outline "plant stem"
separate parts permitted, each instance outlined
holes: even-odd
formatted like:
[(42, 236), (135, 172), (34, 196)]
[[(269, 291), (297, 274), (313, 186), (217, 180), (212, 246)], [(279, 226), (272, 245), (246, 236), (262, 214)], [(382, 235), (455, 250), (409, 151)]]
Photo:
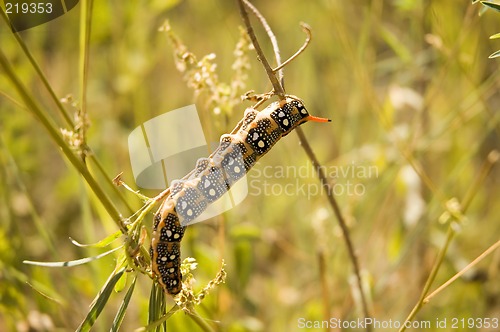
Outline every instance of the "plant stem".
[[(278, 80), (273, 70), (270, 66), (261, 48), (254, 31), (252, 26), (247, 12), (245, 8), (245, 5), (252, 9), (253, 12), (256, 13), (266, 29), (266, 30), (270, 36), (274, 36), (271, 31), (265, 20), (260, 19), (262, 16), (253, 5), (246, 0), (239, 0), (240, 11), (246, 27), (247, 28), (247, 32), (253, 44), (259, 59), (263, 65), (274, 89), (275, 94), (278, 95), (279, 99), (281, 100), (285, 99), (285, 94), (284, 90), (282, 86)], [(275, 53), (277, 57), (277, 61), (279, 61), (279, 50), (277, 46), (276, 38), (270, 37), (272, 42)]]
[[(353, 267), (361, 300), (363, 313), (366, 319), (370, 317), (368, 306), (365, 294), (363, 290), (359, 264), (350, 236), (348, 227), (343, 217), (339, 206), (330, 188), (323, 168), (318, 161), (301, 128), (297, 126), (296, 130), (301, 144), (316, 170), (321, 183), (327, 194), (328, 201), (333, 209), (342, 230), (343, 235)], [(260, 12), (250, 3), (246, 0), (239, 0), (240, 11), (250, 37), (255, 48), (257, 54), (264, 67), (273, 86), (275, 92), (282, 101), (285, 98), (284, 89), (276, 77), (275, 72), (271, 69), (267, 60), (259, 44), (249, 19), (248, 14), (245, 9), (245, 5), (251, 9), (263, 25), (272, 43), (275, 57), (277, 62), (279, 72), (281, 72), (283, 67), (281, 64), (279, 47), (272, 31), (267, 22)], [(309, 32), (304, 48), (308, 43), (310, 39), (310, 31), (305, 28)], [(372, 331), (371, 326), (367, 326), (366, 331)]]
[(21, 97), (29, 111), (38, 119), (48, 132), (56, 144), (61, 148), (62, 152), (68, 159), (75, 168), (84, 178), (105, 208), (108, 213), (123, 233), (128, 232), (122, 221), (122, 216), (109, 198), (102, 189), (99, 184), (92, 176), (81, 160), (74, 154), (72, 150), (59, 133), (57, 126), (46, 115), (30, 94), (27, 89), (19, 79), (15, 73), (4, 53), (0, 49), (0, 65), (4, 70), (8, 78)]
[[(75, 124), (52, 88), (47, 78), (36, 61), (21, 37), (20, 37), (19, 33), (13, 33), (14, 37), (33, 68), (52, 99), (56, 105), (58, 110), (64, 121), (69, 128), (74, 128)], [(130, 214), (134, 212), (128, 203), (123, 194), (117, 187), (113, 185), (111, 179), (104, 169), (100, 162), (95, 157), (90, 147), (86, 146), (88, 153), (87, 159), (94, 163), (102, 176), (106, 178), (106, 183), (110, 185), (112, 189), (127, 209)], [(6, 25), (8, 27), (9, 22), (7, 17), (3, 10), (0, 10), (0, 16)], [(85, 93), (82, 92), (82, 109), (83, 111), (85, 97)], [(82, 85), (86, 85), (86, 79), (82, 84)], [(90, 34), (89, 30), (88, 34)]]
[[(447, 252), (448, 248), (456, 233), (457, 228), (456, 221), (452, 220), (449, 225), (446, 240), (438, 255), (436, 262), (432, 269), (430, 274), (422, 291), (418, 301), (406, 319), (399, 332), (405, 331), (407, 322), (409, 322), (413, 319), (424, 304), (428, 303), (428, 302), (432, 296), (454, 280), (454, 276), (445, 284), (430, 295), (428, 297), (427, 295)], [(468, 208), (479, 188), (484, 182), (495, 164), (500, 160), (500, 153), (496, 150), (491, 150), (482, 166), (478, 176), (476, 180), (469, 189), (465, 196), (461, 205), (461, 210), (459, 211), (461, 215), (465, 215)], [(484, 258), (487, 255), (486, 252), (479, 256)], [(477, 260), (473, 262), (475, 264)]]
[[(341, 229), (351, 262), (352, 262), (356, 278), (356, 282), (360, 295), (363, 313), (366, 319), (370, 317), (368, 306), (365, 294), (363, 290), (360, 268), (359, 262), (350, 236), (349, 229), (344, 219), (340, 208), (334, 196), (327, 179), (324, 169), (317, 159), (301, 128), (299, 126), (296, 130), (299, 137), (300, 143), (308, 156), (312, 164), (316, 171), (321, 184), (327, 194), (328, 201), (333, 210)], [(371, 326), (367, 326), (367, 331), (371, 331)]]

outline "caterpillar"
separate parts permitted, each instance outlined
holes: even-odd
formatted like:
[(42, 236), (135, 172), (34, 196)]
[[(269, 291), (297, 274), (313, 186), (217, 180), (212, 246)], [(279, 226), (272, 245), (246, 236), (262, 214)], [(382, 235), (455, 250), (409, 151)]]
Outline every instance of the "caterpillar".
[(253, 107), (247, 108), (242, 119), (231, 133), (222, 135), (220, 140), (220, 144), (208, 158), (200, 158), (191, 172), (182, 179), (172, 181), (169, 194), (163, 202), (154, 217), (151, 246), (152, 270), (153, 276), (168, 294), (174, 295), (180, 292), (182, 288), (182, 275), (180, 269), (180, 245), (186, 226), (198, 216), (212, 203), (222, 196), (233, 184), (244, 176), (260, 158), (268, 152), (280, 138), (284, 137), (301, 124), (308, 121), (325, 122), (330, 120), (309, 115), (301, 100), (294, 96), (289, 95), (284, 100), (272, 103), (260, 112)]

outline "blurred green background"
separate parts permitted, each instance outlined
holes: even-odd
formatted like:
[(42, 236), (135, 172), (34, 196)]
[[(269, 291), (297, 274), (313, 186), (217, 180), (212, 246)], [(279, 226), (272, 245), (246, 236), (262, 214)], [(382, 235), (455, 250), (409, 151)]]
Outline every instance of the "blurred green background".
[[(348, 225), (359, 262), (372, 316), (382, 321), (404, 321), (418, 299), (438, 253), (444, 244), (451, 219), (444, 218), (447, 201), (471, 199), (466, 212), (454, 222), (458, 231), (451, 243), (431, 290), (448, 280), (500, 238), (499, 167), (485, 175), (488, 155), (500, 146), (498, 60), (487, 57), (500, 47), (500, 42), (488, 37), (500, 31), (500, 14), (489, 10), (480, 16), (481, 5), (457, 0), (289, 1), (256, 1), (252, 1), (266, 17), (279, 42), (283, 59), (301, 47), (305, 37), (298, 24), (302, 21), (311, 25), (313, 40), (305, 52), (285, 68), (285, 89), (303, 99), (311, 115), (332, 118), (331, 124), (308, 123), (302, 127), (320, 162), (324, 165)], [(249, 196), (239, 206), (223, 215), (188, 228), (182, 245), (183, 257), (194, 256), (200, 265), (194, 272), (198, 290), (216, 275), (224, 258), (228, 274), (226, 283), (215, 288), (196, 310), (217, 331), (301, 331), (300, 322), (335, 319), (352, 320), (362, 316), (353, 270), (340, 229), (295, 132), (278, 143), (249, 174)], [(82, 322), (95, 295), (114, 269), (116, 257), (112, 255), (85, 265), (68, 268), (47, 268), (22, 264), (22, 260), (63, 261), (96, 255), (104, 250), (75, 247), (68, 238), (91, 244), (118, 230), (115, 224), (38, 121), (26, 109), (4, 72), (0, 74), (0, 331), (72, 331)], [(220, 135), (231, 131), (251, 102), (242, 102), (230, 112), (216, 114), (187, 87), (175, 65), (172, 46), (159, 28), (167, 18), (173, 30), (198, 58), (215, 52), (219, 79), (228, 83), (233, 74), (231, 66), (242, 23), (235, 0), (125, 1), (110, 0), (94, 2), (89, 49), (86, 105), (89, 119), (88, 144), (110, 178), (122, 172), (124, 181), (135, 188), (126, 141), (130, 132), (143, 122), (171, 110), (197, 102), (207, 141), (217, 141)], [(69, 95), (81, 106), (79, 29), (81, 4), (58, 19), (20, 33), (59, 98)], [(417, 313), (416, 321), (431, 321), (434, 331), (436, 319), (448, 319), (448, 331), (453, 318), (500, 318), (500, 251), (496, 251), (436, 296)], [(51, 118), (64, 128), (55, 105), (5, 23), (0, 24), (0, 46), (20, 78)], [(129, 332), (146, 325), (151, 279), (141, 274), (121, 330)], [(268, 92), (271, 86), (254, 53), (250, 52), (249, 78), (243, 91)], [(123, 295), (114, 293), (92, 330), (108, 331)], [(201, 329), (187, 316), (177, 312), (167, 323), (170, 331), (197, 331)], [(142, 206), (140, 199), (120, 188), (134, 211)], [(260, 26), (255, 28), (267, 54), (272, 58), (270, 46)], [(106, 184), (101, 184), (127, 218), (129, 213)], [(65, 107), (72, 115), (77, 109), (68, 103)], [(469, 331), (484, 331), (475, 324)], [(333, 327), (306, 330), (339, 330)], [(142, 191), (151, 197), (158, 192)]]

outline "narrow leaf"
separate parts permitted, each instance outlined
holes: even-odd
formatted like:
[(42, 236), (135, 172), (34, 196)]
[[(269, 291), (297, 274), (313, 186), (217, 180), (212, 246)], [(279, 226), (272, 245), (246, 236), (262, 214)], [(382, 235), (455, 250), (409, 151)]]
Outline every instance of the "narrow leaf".
[(496, 39), (500, 38), (500, 33), (496, 33), (498, 34), (495, 34), (489, 37), (489, 39)]
[(116, 248), (103, 253), (96, 256), (83, 258), (81, 259), (71, 261), (55, 262), (44, 262), (24, 260), (23, 263), (26, 264), (39, 266), (50, 267), (70, 267), (84, 264), (101, 258), (105, 256), (122, 248), (124, 246), (120, 246)]
[(134, 290), (137, 278), (135, 276), (130, 287), (127, 292), (121, 305), (114, 319), (112, 326), (110, 330), (112, 332), (119, 331), (119, 329), (122, 323), (132, 295)]
[(500, 56), (500, 50), (499, 50), (495, 52), (489, 56), (490, 59), (495, 58)]
[(117, 281), (119, 280), (126, 269), (123, 268), (115, 274), (111, 275), (109, 279), (106, 282), (103, 288), (101, 289), (96, 298), (93, 302), (89, 311), (86, 317), (77, 329), (76, 331), (79, 332), (81, 331), (84, 332), (90, 331), (96, 320), (102, 311), (106, 304), (112, 292)]
[(2, 271), (5, 280), (9, 280), (12, 279), (17, 281), (15, 282), (25, 283), (34, 290), (39, 293), (43, 296), (61, 305), (67, 305), (63, 297), (55, 290), (39, 281), (35, 280), (31, 280), (23, 273), (11, 266), (5, 266)]
[(90, 244), (82, 244), (70, 237), (70, 241), (75, 245), (79, 247), (93, 247), (100, 248), (108, 246), (111, 243), (115, 240), (119, 238), (123, 233), (121, 231), (117, 231), (96, 243)]
[[(160, 329), (172, 315), (181, 309), (177, 306), (174, 306), (172, 309), (163, 316), (157, 320), (148, 324), (147, 326), (135, 330), (135, 332), (144, 331), (150, 331), (154, 329), (157, 329), (154, 331), (161, 331)], [(164, 326), (162, 331), (166, 331), (166, 327)]]
[(500, 4), (495, 3), (488, 1), (481, 1), (481, 5), (482, 3), (483, 5), (488, 7), (496, 11), (499, 11), (500, 13)]
[(148, 315), (148, 326), (143, 329), (148, 331), (153, 330), (156, 332), (166, 331), (165, 319), (158, 323), (158, 321), (166, 311), (166, 303), (165, 294), (162, 288), (155, 282), (153, 282), (150, 295)]
[(121, 292), (126, 286), (128, 278), (128, 274), (124, 274), (116, 284), (114, 288), (114, 291), (117, 293)]

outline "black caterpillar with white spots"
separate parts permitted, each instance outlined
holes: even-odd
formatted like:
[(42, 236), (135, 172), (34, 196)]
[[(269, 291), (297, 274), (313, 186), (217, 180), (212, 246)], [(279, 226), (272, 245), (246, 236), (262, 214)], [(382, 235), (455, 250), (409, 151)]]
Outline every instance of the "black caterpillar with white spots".
[(298, 126), (308, 121), (325, 122), (329, 120), (309, 115), (301, 100), (296, 97), (289, 96), (284, 100), (272, 103), (260, 112), (253, 108), (247, 108), (243, 117), (231, 134), (222, 135), (219, 146), (209, 157), (199, 159), (194, 170), (181, 180), (173, 181), (170, 187), (170, 194), (164, 201), (154, 217), (151, 248), (152, 268), (153, 275), (167, 293), (174, 295), (180, 292), (182, 288), (182, 275), (180, 271), (180, 244), (186, 227), (208, 207), (208, 205), (220, 198), (233, 184), (244, 176), (262, 156), (268, 152), (280, 138), (285, 136)]

